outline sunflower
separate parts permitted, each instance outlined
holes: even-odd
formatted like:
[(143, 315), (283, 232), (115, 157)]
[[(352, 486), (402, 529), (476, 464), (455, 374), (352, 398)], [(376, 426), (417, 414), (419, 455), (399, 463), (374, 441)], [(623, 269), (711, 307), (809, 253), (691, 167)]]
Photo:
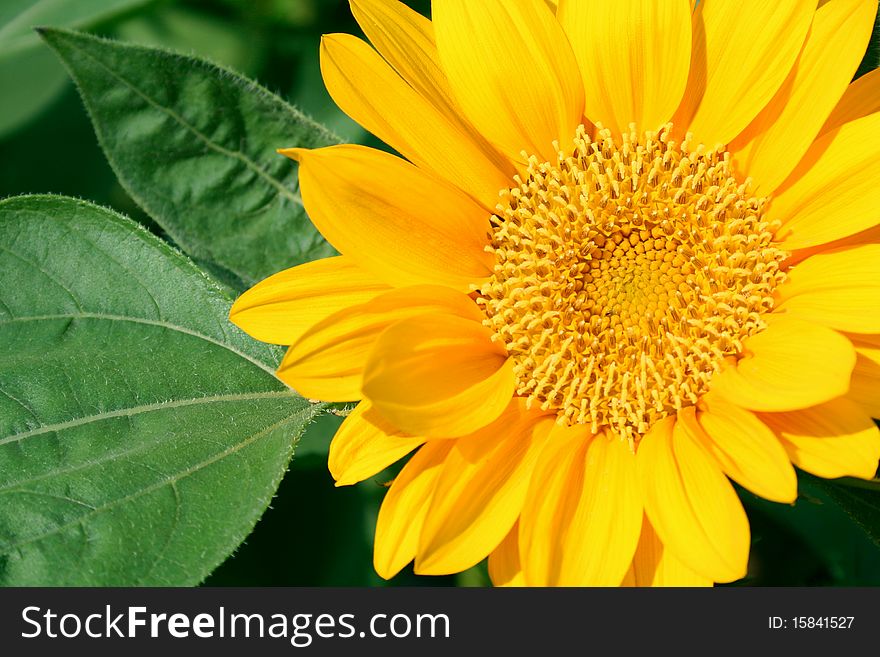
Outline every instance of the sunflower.
[(303, 204), (317, 228), (342, 255), (298, 266), (268, 278), (241, 296), (231, 311), (232, 321), (259, 340), (290, 346), (277, 375), (303, 396), (332, 402), (361, 400), (333, 439), (328, 464), (338, 486), (367, 479), (413, 452), (386, 494), (377, 521), (373, 564), (388, 579), (414, 559), (417, 574), (454, 574), (487, 558), (495, 585), (709, 585), (745, 576), (751, 536), (748, 521), (731, 480), (768, 500), (792, 504), (798, 494), (794, 466), (822, 477), (874, 477), (880, 455), (878, 381), (880, 370), (880, 168), (880, 72), (850, 83), (869, 41), (877, 0), (765, 1), (681, 0), (560, 0), (434, 0), (430, 21), (395, 0), (351, 0), (352, 11), (371, 44), (342, 33), (323, 37), (320, 62), (326, 87), (339, 107), (403, 157), (356, 145), (280, 151), (298, 162)]

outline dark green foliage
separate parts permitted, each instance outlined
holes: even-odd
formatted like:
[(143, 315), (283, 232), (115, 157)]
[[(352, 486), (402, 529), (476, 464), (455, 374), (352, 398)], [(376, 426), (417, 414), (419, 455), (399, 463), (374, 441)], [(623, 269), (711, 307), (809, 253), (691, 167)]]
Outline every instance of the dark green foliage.
[(226, 320), (231, 300), (187, 259), (131, 221), (93, 205), (72, 199), (45, 196), (10, 198), (0, 204), (0, 429), (0, 583), (11, 585), (197, 584), (248, 534), (270, 500), (292, 454), (294, 443), (318, 409), (282, 386), (271, 374), (278, 351), (249, 339)]
[(292, 163), (274, 151), (283, 146), (319, 147), (338, 142), (334, 136), (276, 96), (236, 74), (202, 60), (157, 49), (113, 42), (66, 30), (45, 29), (40, 33), (65, 62), (78, 86), (108, 160), (128, 193), (189, 255), (231, 272), (247, 286), (284, 268), (333, 254), (332, 249), (308, 221), (296, 186)]

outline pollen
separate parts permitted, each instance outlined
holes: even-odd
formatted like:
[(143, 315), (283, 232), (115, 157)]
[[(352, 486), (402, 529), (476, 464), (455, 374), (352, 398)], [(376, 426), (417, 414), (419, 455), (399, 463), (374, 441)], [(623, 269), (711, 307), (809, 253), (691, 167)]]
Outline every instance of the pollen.
[(489, 250), (495, 257), (493, 276), (478, 290), (477, 300), (495, 340), (503, 341), (513, 362), (518, 395), (546, 411), (555, 411), (560, 424), (588, 424), (594, 432), (607, 431), (633, 443), (656, 422), (684, 407), (695, 405), (720, 367), (743, 356), (743, 340), (766, 327), (761, 317), (773, 308), (773, 291), (785, 278), (781, 263), (788, 254), (772, 244), (775, 227), (762, 217), (768, 199), (751, 195), (749, 181), (739, 181), (733, 172), (729, 152), (693, 144), (689, 134), (680, 144), (671, 139), (669, 124), (657, 132), (629, 133), (614, 141), (609, 130), (598, 127), (593, 138), (581, 125), (569, 150), (559, 150), (556, 162), (542, 162), (533, 156), (514, 187), (503, 191), (493, 219)]

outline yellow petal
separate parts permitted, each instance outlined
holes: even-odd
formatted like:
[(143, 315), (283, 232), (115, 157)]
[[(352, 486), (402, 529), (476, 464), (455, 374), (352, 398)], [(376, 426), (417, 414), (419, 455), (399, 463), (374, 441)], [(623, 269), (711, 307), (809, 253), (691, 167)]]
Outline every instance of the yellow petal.
[(526, 410), (524, 398), (515, 398), (496, 421), (473, 434), (458, 439), (447, 458), (422, 530), (415, 568), (418, 574), (439, 575), (463, 571), (479, 562), (495, 549), (509, 531), (520, 514), (536, 459), (554, 421), (544, 413)]
[(519, 542), (521, 560), (526, 585), (546, 586), (559, 580), (561, 565), (560, 553), (565, 531), (565, 525), (577, 503), (583, 484), (583, 474), (586, 443), (590, 438), (586, 432), (575, 427), (553, 431), (536, 464), (520, 521)]
[(674, 418), (669, 417), (657, 423), (639, 443), (637, 459), (647, 515), (665, 547), (687, 567), (703, 577), (718, 582), (729, 582), (743, 577), (746, 573), (750, 539), (748, 520), (735, 491), (710, 454), (679, 427)]
[(300, 160), (300, 182), (303, 198), (311, 219), (322, 234), (341, 252), (384, 281), (399, 287), (423, 283), (444, 285), (465, 291), (491, 273), (493, 257), (484, 250), (488, 242), (489, 216), (480, 206), (452, 186), (439, 181), (398, 157), (361, 146), (346, 145), (312, 150), (293, 149), (293, 156)]
[(817, 139), (783, 185), (783, 189), (772, 200), (767, 213), (768, 219), (781, 221), (781, 225), (776, 234), (782, 248), (789, 250), (803, 248), (832, 241), (872, 227), (878, 222), (877, 208), (880, 203), (880, 173), (877, 166), (877, 154), (880, 150), (880, 112), (852, 121)]
[(880, 365), (880, 334), (855, 334), (851, 333), (847, 335), (854, 343), (858, 351), (870, 359), (876, 362)]
[(386, 419), (410, 433), (453, 437), (468, 434), (494, 421), (507, 406), (514, 393), (513, 361), (508, 359), (503, 346), (491, 341), (491, 331), (476, 321), (445, 314), (431, 314), (406, 319), (388, 328), (378, 339), (365, 367), (363, 387), (364, 396), (369, 399)]
[(371, 406), (368, 401), (361, 401), (340, 426), (331, 442), (328, 460), (328, 467), (338, 486), (355, 484), (377, 474), (406, 455), (425, 442), (426, 438), (406, 435), (385, 421)]
[(646, 516), (645, 515), (639, 540), (630, 570), (625, 581), (629, 586), (648, 587), (705, 587), (713, 585), (713, 581), (698, 574), (685, 566), (667, 549), (663, 545)]
[(365, 302), (391, 287), (356, 265), (349, 257), (337, 256), (311, 262), (282, 271), (258, 283), (239, 297), (230, 310), (230, 320), (255, 339), (269, 343), (291, 345), (309, 328), (339, 310)]
[(880, 69), (876, 69), (863, 75), (850, 84), (821, 129), (820, 134), (824, 134), (833, 130), (846, 123), (873, 113), (880, 111)]
[(484, 151), (459, 121), (452, 120), (399, 76), (374, 50), (361, 40), (349, 35), (336, 34), (324, 36), (321, 43), (321, 68), (324, 81), (330, 95), (342, 110), (361, 125), (419, 167), (431, 171), (472, 196), (489, 209), (494, 208), (499, 190), (509, 188), (514, 170), (509, 162), (497, 161), (497, 153)]
[(776, 304), (778, 311), (792, 317), (822, 324), (835, 329), (863, 333), (880, 333), (880, 244), (870, 244), (815, 255), (799, 263), (791, 269), (785, 282), (778, 288)]
[(797, 497), (797, 481), (795, 472), (784, 449), (771, 430), (752, 413), (713, 395), (706, 395), (701, 403), (701, 410), (697, 415), (692, 407), (678, 412), (678, 420), (694, 439), (699, 440), (715, 458), (728, 476), (757, 495), (776, 502), (793, 503)]
[(779, 435), (791, 459), (799, 468), (821, 477), (834, 478), (845, 476), (871, 478), (875, 475), (880, 457), (880, 432), (875, 424), (856, 403), (845, 398), (840, 398), (818, 406), (790, 413), (762, 414), (761, 419)]
[(587, 444), (582, 488), (578, 505), (568, 523), (559, 578), (559, 584), (618, 585), (625, 574), (635, 549), (640, 531), (643, 506), (637, 479), (635, 455), (627, 442), (619, 438), (599, 435)]
[(348, 401), (360, 399), (364, 367), (371, 350), (382, 331), (403, 319), (428, 313), (445, 312), (479, 322), (483, 317), (475, 303), (466, 295), (441, 286), (422, 285), (390, 290), (366, 303), (341, 310), (309, 329), (287, 352), (278, 370), (278, 377), (306, 397), (328, 401)]
[(859, 64), (867, 46), (877, 11), (877, 0), (832, 0), (817, 11), (803, 48), (791, 73), (771, 101), (733, 142), (731, 148), (737, 169), (753, 179), (755, 193), (770, 194), (788, 176), (808, 149), (821, 128), (824, 121), (844, 92)]
[(875, 243), (880, 243), (880, 224), (870, 228), (841, 239), (815, 246), (793, 251), (790, 256), (786, 261), (786, 265), (791, 266), (795, 265), (809, 257), (823, 252)]
[(519, 522), (517, 521), (500, 544), (493, 550), (488, 559), (488, 572), (493, 585), (497, 587), (523, 587), (525, 583), (520, 562), (518, 541), (519, 529)]
[(857, 356), (850, 387), (847, 397), (860, 405), (865, 413), (874, 418), (880, 418), (880, 349), (873, 347), (866, 347), (857, 343), (856, 345)]
[(350, 0), (351, 11), (364, 33), (376, 49), (398, 74), (422, 96), (429, 100), (449, 117), (455, 116), (455, 103), (448, 83), (439, 64), (431, 21), (401, 2), (394, 0)]
[(768, 328), (747, 339), (744, 344), (746, 356), (714, 376), (711, 382), (711, 390), (720, 394), (729, 401), (750, 410), (776, 412), (796, 410), (823, 403), (846, 393), (855, 361), (855, 353), (849, 340), (832, 330), (819, 325), (776, 314)]
[(552, 144), (555, 139), (565, 148), (570, 142), (583, 114), (583, 90), (577, 63), (562, 29), (542, 0), (514, 0), (483, 2), (468, 0), (444, 0), (433, 4), (433, 21), (440, 60), (460, 106), (475, 127), (492, 143), (513, 160), (522, 160), (520, 152), (524, 150), (544, 160), (555, 161), (557, 152)]
[[(456, 128), (478, 147), (495, 168), (509, 175), (513, 173), (511, 164), (483, 139), (475, 129), (467, 123), (455, 101), (450, 86), (440, 66), (431, 21), (398, 0), (350, 0), (352, 13), (373, 45), (403, 79), (428, 101)], [(489, 209), (493, 209), (498, 189), (487, 188), (479, 194), (471, 190)], [(472, 181), (468, 179), (466, 191), (473, 187)]]
[(699, 2), (694, 13), (692, 53), (689, 80), (682, 102), (673, 120), (679, 131), (690, 130), (696, 140), (710, 147), (731, 142), (758, 114), (776, 93), (788, 75), (801, 49), (813, 16), (815, 5), (801, 0), (782, 0), (771, 2), (731, 2), (727, 0), (704, 0)]
[(420, 533), (443, 463), (454, 442), (445, 440), (428, 442), (413, 456), (394, 481), (383, 501), (378, 514), (374, 545), (374, 566), (377, 573), (385, 579), (390, 579), (415, 557)]
[(600, 122), (618, 135), (629, 131), (629, 123), (634, 122), (639, 133), (645, 130), (656, 130), (670, 120), (681, 100), (688, 78), (691, 50), (691, 0), (665, 0), (661, 2), (646, 0), (617, 0), (613, 2), (592, 2), (588, 0), (561, 0), (557, 16), (571, 43), (583, 77), (586, 115), (593, 123)]
[(639, 536), (643, 510), (636, 473), (636, 459), (626, 441), (604, 435), (589, 437), (586, 427), (575, 426), (554, 431), (536, 466), (527, 500), (521, 517), (520, 548), (526, 582), (530, 585), (557, 586), (616, 586), (620, 584), (630, 565)]

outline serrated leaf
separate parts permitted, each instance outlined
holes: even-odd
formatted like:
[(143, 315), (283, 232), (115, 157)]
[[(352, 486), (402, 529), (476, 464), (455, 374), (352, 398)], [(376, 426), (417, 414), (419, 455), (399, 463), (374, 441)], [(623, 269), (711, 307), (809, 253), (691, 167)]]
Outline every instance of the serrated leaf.
[(0, 89), (14, 96), (14, 102), (0, 103), (0, 135), (10, 132), (28, 121), (53, 100), (65, 86), (64, 69), (41, 43), (32, 28), (44, 24), (81, 28), (89, 27), (145, 5), (149, 0), (3, 0), (0, 4)]
[(31, 196), (0, 201), (0, 575), (0, 585), (190, 585), (198, 583), (242, 541), (266, 507), (285, 470), (297, 438), (319, 409), (284, 387), (272, 374), (278, 350), (251, 340), (227, 321), (230, 299), (190, 261), (132, 221), (94, 205), (63, 197)]
[(306, 217), (296, 185), (291, 162), (275, 153), (277, 148), (292, 145), (314, 148), (337, 142), (334, 136), (276, 96), (239, 75), (199, 59), (157, 49), (114, 42), (66, 30), (45, 29), (42, 36), (65, 62), (78, 86), (108, 160), (128, 193), (189, 255), (227, 269), (248, 285), (285, 268), (334, 253)]
[(851, 517), (854, 522), (866, 533), (876, 546), (880, 548), (880, 479), (864, 480), (852, 478), (844, 478), (832, 480), (828, 480), (812, 476), (804, 477), (810, 484), (823, 492)]

